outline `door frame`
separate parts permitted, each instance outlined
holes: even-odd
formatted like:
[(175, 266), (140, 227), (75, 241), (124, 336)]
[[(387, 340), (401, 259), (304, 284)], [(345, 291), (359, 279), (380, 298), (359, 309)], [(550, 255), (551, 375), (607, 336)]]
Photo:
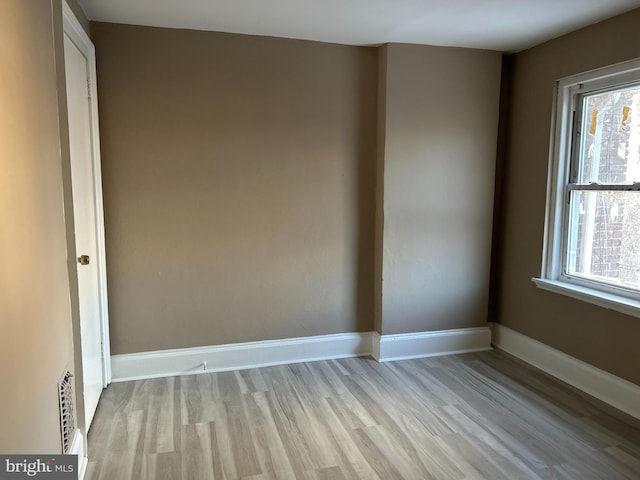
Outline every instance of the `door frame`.
[(103, 200), (98, 115), (95, 48), (89, 37), (80, 24), (67, 2), (63, 0), (63, 34), (87, 57), (88, 63), (90, 116), (91, 123), (90, 128), (91, 133), (92, 155), (93, 186), (96, 226), (97, 257), (99, 300), (100, 326), (102, 349), (102, 366), (103, 388), (107, 386), (111, 381), (110, 345), (106, 266), (106, 256)]

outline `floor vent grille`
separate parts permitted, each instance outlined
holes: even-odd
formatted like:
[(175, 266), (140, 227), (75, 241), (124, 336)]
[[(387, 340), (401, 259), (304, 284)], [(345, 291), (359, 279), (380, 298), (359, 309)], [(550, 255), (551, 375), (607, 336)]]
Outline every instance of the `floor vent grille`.
[(60, 419), (61, 433), (62, 451), (63, 455), (68, 453), (72, 443), (75, 430), (75, 416), (74, 401), (73, 384), (72, 379), (73, 375), (68, 370), (62, 377), (58, 384)]

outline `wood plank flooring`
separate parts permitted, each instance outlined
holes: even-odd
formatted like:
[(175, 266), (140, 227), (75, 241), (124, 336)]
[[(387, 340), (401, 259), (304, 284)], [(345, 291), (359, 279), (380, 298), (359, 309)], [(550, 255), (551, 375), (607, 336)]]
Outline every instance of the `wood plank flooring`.
[(89, 461), (86, 480), (169, 479), (303, 479), (417, 479), (453, 480), (470, 479), (510, 480), (523, 479), (592, 480), (640, 479), (640, 423), (582, 394), (539, 371), (498, 351), (378, 364), (367, 357), (111, 384), (104, 392), (89, 434)]

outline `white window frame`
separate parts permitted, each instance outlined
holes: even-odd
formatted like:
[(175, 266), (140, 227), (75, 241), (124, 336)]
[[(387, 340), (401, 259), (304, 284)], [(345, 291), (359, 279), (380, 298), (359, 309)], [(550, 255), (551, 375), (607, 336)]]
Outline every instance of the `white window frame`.
[[(554, 115), (552, 119), (550, 153), (548, 175), (543, 254), (541, 276), (532, 278), (537, 287), (631, 315), (640, 317), (640, 293), (565, 273), (567, 239), (568, 235), (569, 219), (568, 205), (572, 147), (574, 140), (574, 119), (580, 109), (578, 103), (580, 96), (588, 92), (617, 87), (640, 82), (640, 59), (618, 64), (567, 77), (557, 81), (554, 96)], [(636, 184), (627, 189), (637, 190), (640, 185)]]

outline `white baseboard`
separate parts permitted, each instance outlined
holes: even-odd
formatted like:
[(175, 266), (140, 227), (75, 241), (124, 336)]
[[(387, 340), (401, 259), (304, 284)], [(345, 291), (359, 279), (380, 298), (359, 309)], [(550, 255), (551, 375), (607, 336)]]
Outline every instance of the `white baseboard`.
[(640, 386), (634, 384), (575, 358), (529, 337), (497, 323), (490, 323), (493, 334), (492, 341), (493, 345), (559, 379), (628, 414), (640, 420)]
[(303, 362), (371, 355), (372, 348), (372, 332), (348, 333), (278, 340), (262, 341), (213, 346), (116, 355), (111, 356), (112, 381), (117, 382), (141, 379), (234, 370)]
[(380, 335), (374, 331), (373, 346), (373, 357), (380, 362), (425, 357), (482, 351), (491, 349), (491, 330), (487, 327), (461, 329), (388, 335)]
[(116, 355), (111, 356), (112, 381), (117, 382), (162, 377), (234, 370), (303, 362), (371, 355), (378, 361), (385, 361), (490, 350), (491, 333), (488, 327), (475, 328), (379, 336), (377, 332), (350, 333), (211, 346)]
[(87, 463), (87, 457), (85, 452), (85, 448), (84, 437), (80, 430), (76, 429), (73, 441), (69, 450), (69, 454), (76, 455), (78, 456), (78, 479), (83, 480), (86, 471)]

